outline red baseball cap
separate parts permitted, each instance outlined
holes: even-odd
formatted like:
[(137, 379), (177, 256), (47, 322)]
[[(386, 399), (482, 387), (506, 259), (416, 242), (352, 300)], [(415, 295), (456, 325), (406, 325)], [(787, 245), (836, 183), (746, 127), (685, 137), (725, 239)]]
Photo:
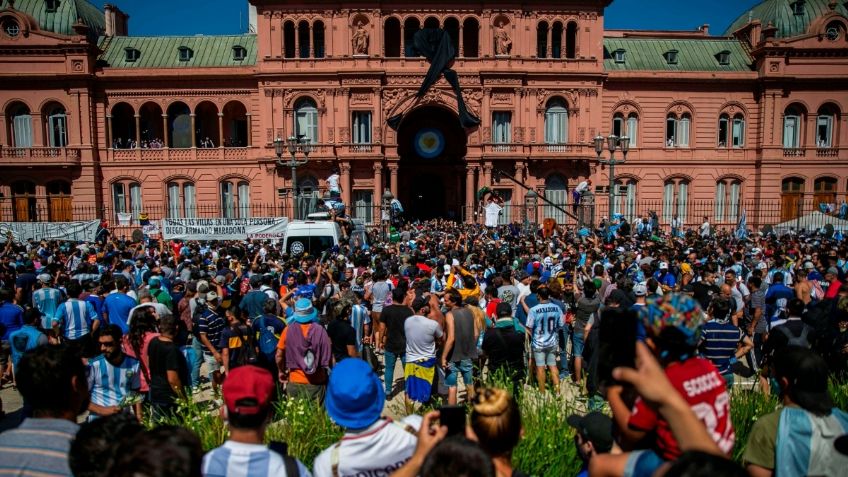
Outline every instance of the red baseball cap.
[(222, 388), (224, 399), (228, 412), (243, 415), (250, 415), (257, 414), (268, 407), (275, 388), (273, 377), (268, 370), (256, 366), (246, 365), (231, 370), (224, 381)]

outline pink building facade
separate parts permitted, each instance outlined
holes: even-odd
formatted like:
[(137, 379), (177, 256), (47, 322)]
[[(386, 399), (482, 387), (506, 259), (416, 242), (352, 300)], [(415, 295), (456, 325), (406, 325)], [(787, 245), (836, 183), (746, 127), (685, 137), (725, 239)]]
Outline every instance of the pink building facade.
[[(290, 168), (278, 165), (273, 140), (293, 136), (308, 138), (312, 147), (307, 163), (297, 169), (300, 211), (306, 210), (327, 190), (326, 178), (337, 169), (344, 199), (353, 215), (372, 222), (386, 189), (401, 200), (410, 216), (472, 219), (476, 191), (485, 185), (501, 191), (511, 206), (504, 220), (517, 220), (526, 190), (496, 177), (503, 170), (558, 204), (570, 204), (570, 191), (581, 181), (591, 179), (597, 193), (598, 215), (608, 215), (609, 168), (600, 164), (591, 140), (598, 135), (627, 135), (631, 141), (626, 163), (615, 167), (615, 211), (631, 218), (655, 209), (665, 223), (676, 213), (691, 225), (708, 216), (713, 223), (733, 225), (744, 208), (749, 224), (762, 225), (792, 218), (822, 203), (841, 203), (848, 195), (848, 13), (845, 2), (768, 0), (741, 15), (723, 36), (710, 36), (707, 25), (693, 32), (617, 31), (604, 29), (604, 10), (611, 1), (525, 2), (492, 1), (459, 7), (456, 2), (347, 2), (250, 0), (256, 11), (255, 33), (229, 36), (132, 37), (126, 15), (109, 4), (102, 10), (82, 1), (2, 0), (0, 20), (0, 220), (73, 220), (103, 217), (114, 221), (119, 212), (157, 217), (290, 215), (292, 204)], [(446, 29), (457, 51), (456, 70), (467, 108), (482, 121), (479, 127), (465, 130), (458, 120), (456, 95), (442, 79), (422, 99), (413, 98), (430, 65), (412, 48), (413, 33), (426, 26)], [(538, 215), (570, 221), (558, 210), (540, 204)], [(387, 126), (386, 119), (403, 113), (398, 130)]]

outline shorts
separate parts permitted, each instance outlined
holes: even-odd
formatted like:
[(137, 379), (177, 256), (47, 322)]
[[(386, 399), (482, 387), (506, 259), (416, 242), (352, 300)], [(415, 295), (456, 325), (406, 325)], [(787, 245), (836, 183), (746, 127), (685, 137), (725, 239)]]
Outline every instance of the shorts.
[(552, 347), (549, 347), (537, 349), (533, 348), (532, 352), (536, 366), (556, 366), (556, 346)]
[(446, 372), (445, 381), (446, 386), (451, 387), (457, 387), (458, 383), (458, 376), (461, 372), (464, 383), (467, 386), (472, 385), (472, 374), (473, 368), (471, 358), (457, 362), (451, 362), (448, 364), (448, 368)]
[(582, 358), (582, 356), (585, 344), (583, 331), (582, 331), (579, 333), (575, 331), (572, 336), (572, 353), (574, 358)]
[(208, 371), (207, 375), (210, 380), (213, 378), (213, 374), (220, 371), (222, 365), (218, 363), (214, 356), (214, 355), (203, 352), (203, 359), (201, 364), (206, 364)]
[(624, 473), (624, 477), (651, 477), (657, 469), (666, 462), (652, 450), (640, 450), (631, 452), (628, 457)]

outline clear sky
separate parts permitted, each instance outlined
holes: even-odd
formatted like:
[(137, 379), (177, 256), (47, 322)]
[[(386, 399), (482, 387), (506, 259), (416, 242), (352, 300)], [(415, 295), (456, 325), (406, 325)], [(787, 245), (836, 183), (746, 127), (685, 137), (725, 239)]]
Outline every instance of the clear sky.
[[(235, 34), (247, 31), (247, 0), (113, 0), (122, 10), (130, 14), (130, 35), (153, 35)], [(692, 30), (705, 23), (709, 24), (711, 34), (721, 34), (731, 22), (761, 0), (711, 0), (704, 2), (681, 0), (615, 0), (606, 11), (606, 29), (659, 29)]]

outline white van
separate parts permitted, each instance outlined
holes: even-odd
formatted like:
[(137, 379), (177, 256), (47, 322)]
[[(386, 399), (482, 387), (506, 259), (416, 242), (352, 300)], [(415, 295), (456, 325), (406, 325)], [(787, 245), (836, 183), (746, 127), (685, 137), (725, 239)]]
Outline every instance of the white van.
[(323, 220), (297, 220), (289, 223), (287, 227), (284, 242), (284, 251), (293, 257), (305, 253), (312, 255), (319, 255), (325, 251), (335, 246), (339, 246), (342, 237), (342, 233), (340, 227), (336, 222)]

